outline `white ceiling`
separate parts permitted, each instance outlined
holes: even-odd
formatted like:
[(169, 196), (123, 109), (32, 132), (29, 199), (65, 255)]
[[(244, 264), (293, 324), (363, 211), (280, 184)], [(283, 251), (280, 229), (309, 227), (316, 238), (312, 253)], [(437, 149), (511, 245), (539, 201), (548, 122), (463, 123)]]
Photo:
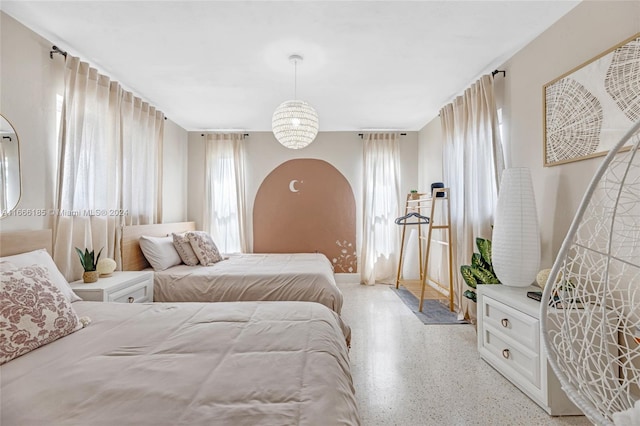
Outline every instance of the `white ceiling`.
[(53, 43), (88, 62), (159, 108), (173, 121), (188, 130), (218, 129), (271, 130), (271, 114), (282, 101), (293, 98), (293, 66), (287, 59), (293, 52), (304, 56), (304, 62), (298, 66), (298, 96), (315, 107), (319, 115), (321, 131), (384, 129), (418, 130), (436, 115), (441, 107), (461, 92), (481, 74), (490, 72), (574, 7), (580, 1), (286, 1), (17, 1), (1, 0), (0, 8)]

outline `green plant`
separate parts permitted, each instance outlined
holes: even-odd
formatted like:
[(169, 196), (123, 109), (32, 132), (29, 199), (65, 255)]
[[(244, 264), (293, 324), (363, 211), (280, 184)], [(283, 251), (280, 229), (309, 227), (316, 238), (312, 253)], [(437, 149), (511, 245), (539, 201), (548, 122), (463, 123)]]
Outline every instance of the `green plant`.
[(94, 251), (89, 252), (86, 248), (84, 254), (77, 246), (75, 249), (78, 254), (83, 268), (85, 272), (96, 271), (97, 264), (99, 260), (101, 253), (103, 249), (98, 252), (97, 257), (94, 256)]
[(466, 290), (463, 294), (467, 298), (476, 302), (476, 294), (474, 290), (481, 284), (500, 284), (500, 283), (493, 270), (491, 254), (491, 240), (480, 238), (476, 238), (476, 243), (479, 253), (473, 253), (471, 265), (464, 265), (460, 267), (461, 274), (467, 286), (471, 288)]

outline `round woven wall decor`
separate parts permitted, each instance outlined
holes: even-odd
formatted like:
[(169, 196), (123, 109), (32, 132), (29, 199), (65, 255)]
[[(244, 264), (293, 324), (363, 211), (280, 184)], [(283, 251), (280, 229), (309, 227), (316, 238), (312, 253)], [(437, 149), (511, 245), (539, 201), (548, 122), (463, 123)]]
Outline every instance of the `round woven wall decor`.
[(572, 158), (587, 156), (596, 152), (599, 144), (603, 117), (602, 107), (597, 98), (578, 82), (569, 78), (563, 78), (546, 89), (546, 134), (547, 138), (546, 155), (547, 163), (553, 163)]
[(628, 118), (633, 122), (640, 120), (640, 39), (635, 39), (627, 44), (616, 49), (613, 53), (612, 61), (607, 71), (605, 79), (605, 88), (607, 92), (613, 99), (624, 114)]

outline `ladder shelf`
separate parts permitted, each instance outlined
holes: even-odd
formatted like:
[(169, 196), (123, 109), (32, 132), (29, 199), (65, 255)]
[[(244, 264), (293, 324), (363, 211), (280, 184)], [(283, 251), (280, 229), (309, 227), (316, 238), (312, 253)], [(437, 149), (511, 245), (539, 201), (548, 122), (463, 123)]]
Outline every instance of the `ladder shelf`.
[[(417, 198), (412, 198), (412, 194), (408, 194), (405, 209), (405, 217), (413, 212), (419, 213), (428, 211), (430, 213), (426, 236), (422, 235), (421, 224), (418, 223), (419, 278), (421, 283), (419, 306), (419, 311), (422, 312), (425, 291), (425, 287), (428, 285), (448, 299), (450, 311), (454, 311), (454, 298), (452, 262), (453, 248), (451, 235), (450, 188), (434, 188), (431, 194), (423, 193), (417, 194)], [(447, 263), (449, 284), (441, 283), (429, 275), (429, 265), (433, 243), (447, 248)], [(400, 253), (396, 281), (396, 290), (402, 280), (402, 270), (405, 253), (404, 249), (407, 224), (395, 222), (402, 226)], [(435, 237), (437, 232), (439, 238)], [(443, 220), (438, 220), (439, 216)]]

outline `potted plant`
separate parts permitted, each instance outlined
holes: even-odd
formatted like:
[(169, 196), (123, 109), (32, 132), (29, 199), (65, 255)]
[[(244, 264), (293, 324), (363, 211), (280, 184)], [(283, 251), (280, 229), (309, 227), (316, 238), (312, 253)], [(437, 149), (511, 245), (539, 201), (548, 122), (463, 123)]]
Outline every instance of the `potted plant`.
[(464, 265), (460, 267), (461, 274), (465, 282), (471, 289), (467, 289), (463, 295), (476, 303), (476, 295), (475, 290), (478, 284), (501, 284), (496, 276), (492, 266), (491, 253), (491, 240), (480, 238), (476, 238), (476, 245), (480, 253), (473, 253), (471, 265)]
[(413, 200), (415, 200), (419, 198), (418, 191), (414, 189), (415, 190), (410, 190), (410, 198)]
[(99, 275), (97, 269), (97, 264), (101, 255), (102, 249), (98, 252), (97, 256), (94, 255), (94, 251), (89, 252), (88, 249), (85, 249), (84, 254), (80, 249), (76, 247), (75, 249), (79, 256), (81, 264), (84, 270), (83, 277), (84, 283), (92, 283), (97, 281)]

